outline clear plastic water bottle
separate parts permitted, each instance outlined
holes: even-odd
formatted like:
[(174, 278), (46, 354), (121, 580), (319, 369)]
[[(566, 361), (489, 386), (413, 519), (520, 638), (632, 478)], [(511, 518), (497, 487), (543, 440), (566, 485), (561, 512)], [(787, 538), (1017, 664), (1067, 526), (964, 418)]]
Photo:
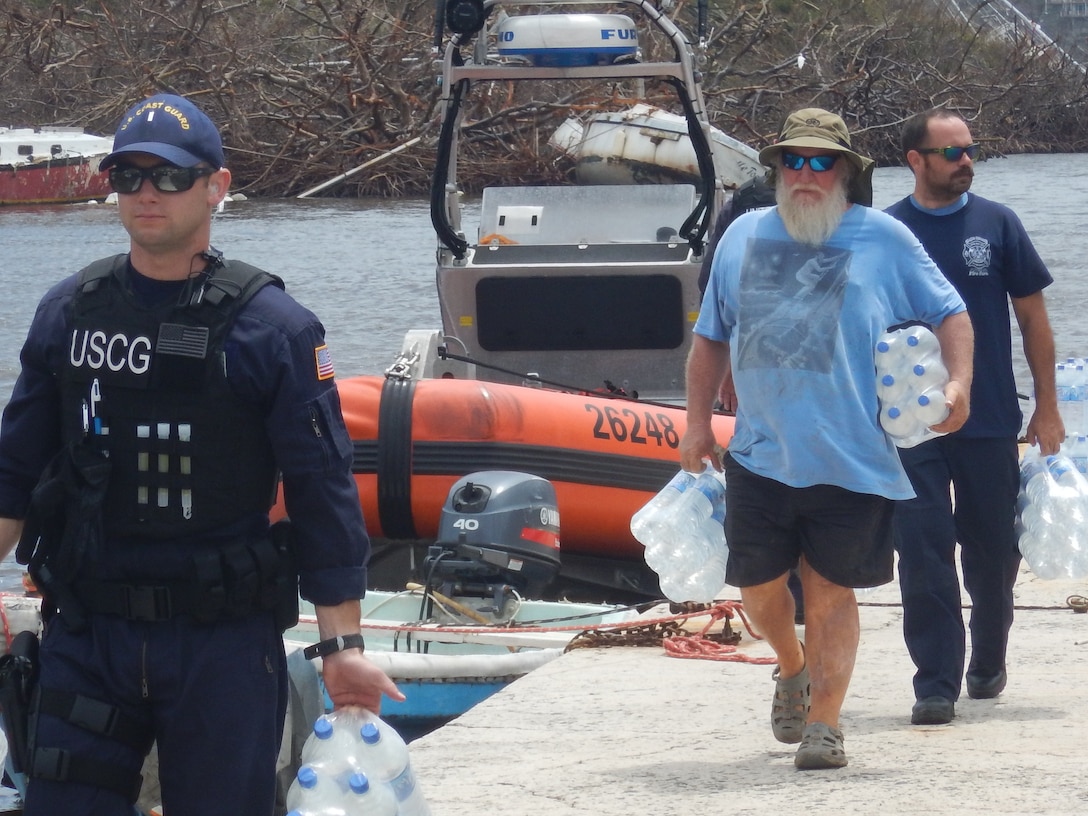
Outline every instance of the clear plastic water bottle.
[(1088, 495), (1088, 482), (1080, 474), (1071, 458), (1063, 454), (1057, 454), (1046, 457), (1046, 462), (1048, 470), (1057, 484), (1075, 491), (1080, 495)]
[(909, 379), (902, 375), (898, 375), (887, 372), (878, 377), (877, 388), (877, 394), (882, 404), (894, 405), (907, 398), (909, 389)]
[[(353, 726), (339, 711), (318, 717), (302, 751), (300, 769), (289, 791), (288, 803), (311, 808), (318, 806), (331, 806), (333, 799), (341, 796), (347, 791), (348, 777), (357, 770), (352, 761), (355, 751), (356, 739)], [(296, 798), (292, 801), (291, 794), (296, 794)]]
[(298, 771), (288, 791), (286, 798), (286, 806), (289, 813), (305, 809), (308, 792), (316, 787), (318, 779), (316, 771), (309, 766), (303, 765)]
[(907, 346), (905, 336), (897, 332), (886, 333), (879, 338), (875, 348), (875, 361), (878, 371), (887, 372), (899, 370), (910, 351)]
[(397, 816), (430, 816), (430, 810), (415, 777), (411, 764), (408, 747), (398, 733), (391, 726), (376, 718), (362, 727), (359, 748), (359, 764), (368, 771), (372, 780), (377, 779), (390, 784), (398, 803)]
[[(706, 519), (713, 517), (718, 506), (724, 507), (725, 492), (726, 488), (724, 473), (708, 465), (678, 502), (673, 506), (671, 516), (673, 529), (698, 529)], [(724, 518), (724, 509), (720, 515)]]
[(1028, 501), (1038, 506), (1041, 498), (1045, 499), (1052, 492), (1052, 488), (1047, 483), (1052, 479), (1046, 460), (1041, 455), (1037, 447), (1032, 446), (1026, 450), (1020, 465), (1020, 480), (1021, 492), (1025, 494)]
[(356, 739), (354, 723), (349, 721), (339, 711), (334, 713), (319, 716), (315, 722), (311, 733), (304, 744), (302, 754), (303, 764), (330, 757), (347, 757), (351, 755)]
[(880, 416), (880, 423), (887, 434), (898, 440), (904, 440), (915, 436), (922, 432), (925, 427), (915, 416), (896, 405), (893, 405), (882, 409)]
[(669, 527), (668, 516), (668, 509), (679, 500), (683, 494), (695, 481), (696, 475), (681, 469), (672, 478), (658, 493), (632, 516), (630, 528), (634, 537), (645, 546), (648, 542), (666, 535)]
[(1081, 416), (1073, 416), (1080, 412), (1075, 409), (1080, 407), (1077, 399), (1076, 368), (1070, 361), (1070, 364), (1058, 363), (1055, 370), (1055, 384), (1059, 411), (1068, 434), (1072, 434), (1081, 429), (1080, 425)]
[(398, 816), (398, 802), (391, 786), (377, 781), (372, 784), (366, 774), (360, 772), (352, 775), (349, 779), (349, 789), (343, 799), (345, 816)]
[(921, 393), (931, 388), (937, 388), (943, 391), (944, 386), (949, 381), (948, 373), (939, 353), (928, 352), (916, 360), (911, 369), (913, 375), (911, 383), (916, 393)]
[(1072, 391), (1069, 412), (1072, 424), (1066, 428), (1078, 434), (1088, 432), (1088, 427), (1085, 423), (1086, 400), (1088, 402), (1088, 373), (1083, 362), (1078, 362), (1074, 368), (1074, 375), (1072, 379)]
[(901, 330), (907, 347), (916, 350), (913, 354), (922, 355), (933, 353), (940, 354), (940, 346), (935, 334), (925, 326), (917, 325), (912, 325)]
[[(665, 537), (646, 547), (644, 557), (647, 565), (661, 576), (672, 574), (687, 575), (701, 568), (709, 558), (712, 552), (708, 543), (693, 529), (670, 529)], [(667, 593), (668, 598), (678, 600)]]
[(298, 771), (286, 797), (286, 804), (288, 811), (298, 811), (316, 816), (339, 816), (343, 811), (343, 799), (345, 790), (334, 776), (324, 773), (318, 768), (304, 764)]
[(1081, 434), (1075, 436), (1069, 448), (1068, 455), (1076, 468), (1081, 474), (1088, 474), (1088, 436)]
[(915, 415), (926, 428), (940, 423), (949, 415), (949, 408), (942, 389), (933, 387), (924, 391), (916, 398), (917, 406), (915, 410)]
[(726, 564), (727, 552), (723, 550), (712, 554), (704, 566), (683, 581), (678, 591), (686, 600), (696, 603), (710, 603), (720, 596), (725, 586), (726, 580)]

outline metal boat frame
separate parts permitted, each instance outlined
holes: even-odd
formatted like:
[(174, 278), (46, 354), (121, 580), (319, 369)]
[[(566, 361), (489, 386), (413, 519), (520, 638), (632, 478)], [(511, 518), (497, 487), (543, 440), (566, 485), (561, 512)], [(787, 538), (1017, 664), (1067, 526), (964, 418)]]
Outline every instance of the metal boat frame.
[[(572, 390), (612, 392), (648, 400), (682, 404), (684, 393), (684, 366), (701, 298), (697, 281), (708, 233), (726, 192), (744, 181), (716, 177), (708, 114), (702, 97), (695, 45), (652, 0), (617, 0), (608, 10), (630, 11), (640, 32), (654, 28), (654, 43), (672, 42), (673, 60), (556, 67), (503, 58), (488, 47), (489, 29), (478, 35), (455, 34), (445, 48), (441, 65), (442, 119), (431, 199), (431, 216), (439, 242), (436, 274), (442, 330), (409, 332), (392, 372), (407, 377), (462, 377), (517, 384), (540, 384)], [(701, 178), (698, 184), (616, 185), (487, 188), (480, 201), (467, 204), (457, 173), (464, 100), (474, 85), (493, 82), (567, 82), (593, 79), (614, 85), (633, 80), (658, 80), (674, 89), (697, 157)], [(535, 14), (563, 6), (591, 5), (587, 0), (483, 0), (486, 15), (532, 6)], [(475, 236), (466, 225), (466, 215), (480, 214)]]

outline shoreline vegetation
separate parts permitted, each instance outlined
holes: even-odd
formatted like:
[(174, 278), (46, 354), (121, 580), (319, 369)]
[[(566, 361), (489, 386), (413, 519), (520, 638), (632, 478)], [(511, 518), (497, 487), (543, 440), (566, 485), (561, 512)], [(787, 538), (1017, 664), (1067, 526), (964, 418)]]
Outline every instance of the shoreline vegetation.
[[(132, 102), (161, 90), (189, 96), (221, 126), (237, 188), (250, 195), (289, 198), (398, 148), (402, 149), (323, 193), (327, 196), (422, 196), (429, 191), (441, 92), (433, 48), (436, 0), (135, 0), (123, 3), (89, 0), (0, 0), (0, 124), (19, 126), (65, 125), (109, 135)], [(942, 0), (710, 0), (702, 92), (717, 127), (758, 149), (772, 142), (787, 112), (810, 104), (841, 112), (854, 134), (855, 148), (884, 165), (901, 164), (896, 140), (903, 119), (933, 105), (951, 106), (967, 119), (989, 155), (1088, 151), (1088, 79), (1082, 66), (1024, 29), (998, 32), (979, 15), (951, 14)], [(467, 155), (459, 162), (459, 175), (472, 192), (494, 183), (533, 184), (567, 176), (570, 162), (546, 144), (564, 119), (628, 101), (662, 102), (673, 97), (667, 90), (617, 82), (608, 99), (567, 89), (548, 98), (510, 82), (475, 85), (465, 111)], [(696, 0), (677, 0), (671, 16), (696, 39)], [(648, 58), (663, 44), (640, 42)]]

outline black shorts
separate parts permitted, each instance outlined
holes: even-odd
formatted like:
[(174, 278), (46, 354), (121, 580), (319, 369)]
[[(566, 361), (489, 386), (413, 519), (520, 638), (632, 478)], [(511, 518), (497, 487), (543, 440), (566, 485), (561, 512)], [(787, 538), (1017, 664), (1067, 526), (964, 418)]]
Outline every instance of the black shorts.
[(895, 502), (884, 497), (854, 492), (831, 484), (796, 488), (750, 472), (729, 456), (724, 459), (727, 480), (725, 529), (728, 547), (727, 584), (738, 587), (753, 586), (771, 581), (797, 565), (801, 555), (820, 576), (838, 585), (848, 587), (871, 587), (890, 582), (893, 577), (894, 544), (892, 523)]

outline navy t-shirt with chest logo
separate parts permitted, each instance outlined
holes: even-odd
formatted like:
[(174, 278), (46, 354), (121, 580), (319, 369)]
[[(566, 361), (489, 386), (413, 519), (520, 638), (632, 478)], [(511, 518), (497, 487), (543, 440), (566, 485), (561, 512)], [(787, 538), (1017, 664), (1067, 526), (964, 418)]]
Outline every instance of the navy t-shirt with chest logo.
[(925, 210), (908, 196), (885, 210), (909, 227), (966, 303), (975, 333), (974, 376), (971, 395), (971, 416), (958, 435), (977, 438), (1018, 436), (1023, 422), (1012, 365), (1012, 333), (1008, 299), (1032, 296), (1054, 281), (1017, 216), (1008, 207), (967, 192), (954, 205), (938, 210)]

